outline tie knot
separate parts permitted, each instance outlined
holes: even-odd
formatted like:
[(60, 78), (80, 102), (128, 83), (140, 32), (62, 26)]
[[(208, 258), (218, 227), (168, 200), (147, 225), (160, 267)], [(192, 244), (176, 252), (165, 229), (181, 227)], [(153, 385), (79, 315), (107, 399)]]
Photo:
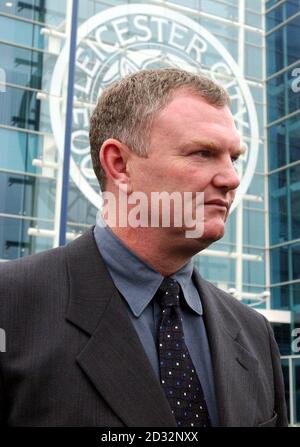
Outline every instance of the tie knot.
[(177, 281), (172, 278), (168, 277), (165, 277), (159, 289), (160, 304), (162, 307), (179, 306), (179, 301), (180, 287)]

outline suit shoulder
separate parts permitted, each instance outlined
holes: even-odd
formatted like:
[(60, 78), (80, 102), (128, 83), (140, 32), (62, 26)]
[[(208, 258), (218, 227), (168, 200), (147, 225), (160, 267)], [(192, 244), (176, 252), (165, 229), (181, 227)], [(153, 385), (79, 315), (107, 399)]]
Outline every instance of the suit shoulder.
[(3, 262), (0, 265), (0, 296), (12, 297), (15, 295), (20, 296), (20, 293), (32, 295), (35, 290), (52, 287), (59, 283), (59, 280), (66, 271), (65, 264), (65, 247), (59, 247), (47, 251), (11, 261)]
[(54, 293), (65, 283), (68, 276), (67, 259), (69, 253), (72, 257), (77, 256), (76, 261), (80, 262), (80, 256), (84, 253), (87, 242), (92, 239), (92, 229), (91, 229), (65, 246), (55, 248), (39, 253), (22, 258), (10, 261), (0, 263), (0, 296), (4, 291), (6, 296), (11, 296), (16, 292), (19, 296), (22, 290), (22, 295), (26, 294), (31, 295), (37, 293), (41, 290), (48, 290)]
[(48, 266), (47, 270), (43, 272), (49, 271), (49, 267), (53, 267), (63, 260), (65, 247), (58, 247), (43, 252), (12, 260), (6, 261), (0, 263), (0, 278), (2, 279), (11, 274), (11, 273), (18, 274), (30, 273), (31, 272), (43, 270), (47, 266)]
[(219, 306), (230, 310), (231, 313), (241, 318), (248, 320), (250, 319), (251, 321), (255, 320), (258, 322), (264, 323), (265, 317), (254, 309), (243, 303), (236, 298), (231, 295), (223, 290), (217, 287), (209, 281), (202, 279), (205, 283), (207, 288), (209, 288), (210, 292), (214, 294), (218, 301)]

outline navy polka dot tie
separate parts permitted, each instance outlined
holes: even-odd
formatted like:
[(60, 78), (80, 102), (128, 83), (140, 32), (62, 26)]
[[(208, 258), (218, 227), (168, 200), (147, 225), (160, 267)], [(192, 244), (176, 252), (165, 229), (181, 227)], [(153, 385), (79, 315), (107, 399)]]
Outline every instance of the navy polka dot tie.
[(177, 427), (186, 427), (190, 426), (201, 427), (206, 427), (210, 426), (210, 422), (206, 403), (204, 397), (203, 391), (187, 348), (185, 344), (182, 323), (182, 319), (179, 305), (180, 287), (177, 281), (169, 277), (163, 280), (158, 292), (159, 300), (162, 310), (162, 316), (159, 329), (159, 349), (160, 371), (161, 383), (173, 413), (177, 422)]

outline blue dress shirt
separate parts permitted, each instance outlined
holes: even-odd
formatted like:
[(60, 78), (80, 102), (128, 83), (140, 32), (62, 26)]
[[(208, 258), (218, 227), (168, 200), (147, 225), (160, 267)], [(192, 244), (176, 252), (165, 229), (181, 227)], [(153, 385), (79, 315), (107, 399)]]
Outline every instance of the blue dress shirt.
[[(157, 347), (158, 326), (161, 318), (161, 310), (158, 302), (153, 299), (164, 277), (138, 256), (123, 243), (111, 230), (108, 226), (104, 226), (103, 221), (101, 225), (97, 224), (94, 229), (94, 235), (97, 246), (116, 287), (128, 305), (128, 313), (156, 375), (159, 381), (159, 361)], [(201, 301), (197, 290), (192, 280), (193, 264), (191, 260), (171, 276), (181, 285), (185, 301), (181, 307), (183, 329), (185, 337), (185, 341), (203, 389), (212, 425), (218, 426), (218, 417), (214, 386), (212, 365), (210, 351), (203, 319), (203, 311)]]

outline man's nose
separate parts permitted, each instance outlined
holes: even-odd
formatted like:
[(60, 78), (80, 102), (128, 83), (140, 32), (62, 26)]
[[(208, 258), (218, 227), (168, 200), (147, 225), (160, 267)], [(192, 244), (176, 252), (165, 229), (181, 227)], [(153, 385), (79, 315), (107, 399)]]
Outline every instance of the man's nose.
[(213, 178), (213, 182), (215, 186), (219, 188), (223, 188), (228, 190), (232, 190), (237, 189), (240, 183), (240, 179), (236, 169), (231, 160), (230, 159), (230, 164), (228, 163), (218, 166), (218, 170), (214, 176)]

